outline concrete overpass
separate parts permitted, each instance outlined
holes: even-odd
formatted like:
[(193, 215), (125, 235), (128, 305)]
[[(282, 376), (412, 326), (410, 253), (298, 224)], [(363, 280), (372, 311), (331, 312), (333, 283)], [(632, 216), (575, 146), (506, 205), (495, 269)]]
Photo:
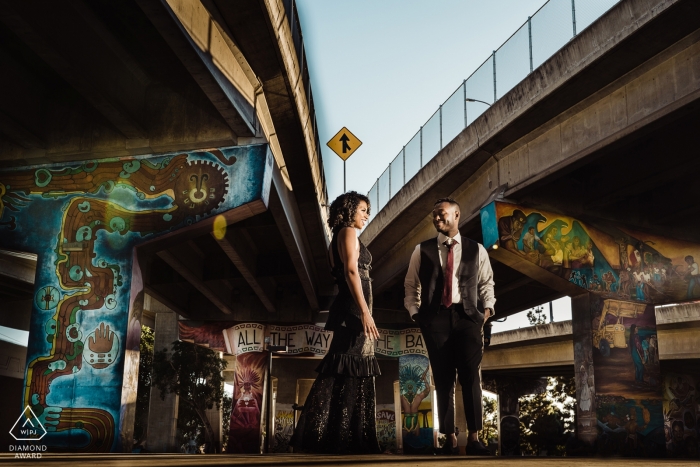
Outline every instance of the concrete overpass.
[[(696, 66), (698, 54), (698, 3), (686, 1), (628, 0), (619, 3), (555, 54), (488, 109), (478, 119), (449, 143), (375, 215), (361, 236), (376, 257), (374, 272), (378, 308), (402, 311), (403, 279), (413, 246), (434, 234), (428, 215), (436, 198), (450, 195), (459, 201), (463, 210), (460, 230), (472, 238), (481, 240), (479, 209), (493, 199), (503, 198), (581, 217), (609, 220), (698, 242), (698, 217), (693, 215), (696, 204), (688, 201), (698, 194), (693, 184), (674, 183), (680, 178), (698, 175), (698, 164), (692, 155), (698, 141), (695, 130), (700, 82)], [(499, 313), (501, 317), (562, 296), (561, 292), (494, 262)], [(683, 215), (682, 224), (673, 220)]]
[[(665, 323), (664, 311), (654, 312), (654, 306), (697, 300), (698, 294), (690, 270), (700, 254), (699, 191), (700, 166), (694, 156), (700, 140), (697, 130), (700, 119), (700, 4), (691, 1), (623, 0), (574, 38), (484, 112), (449, 143), (391, 198), (365, 229), (361, 238), (374, 255), (375, 306), (408, 320), (403, 304), (403, 280), (414, 245), (436, 235), (429, 215), (435, 200), (449, 195), (461, 203), (460, 233), (483, 243), (489, 249), (496, 285), (496, 317), (504, 317), (565, 295), (572, 296), (571, 335), (565, 324), (508, 333), (484, 355), (484, 372), (499, 377), (511, 403), (536, 387), (522, 382), (523, 375), (563, 373), (575, 376), (577, 396), (577, 437), (600, 454), (654, 457), (680, 454), (679, 441), (667, 448), (663, 430), (679, 424), (680, 410), (664, 420), (662, 406), (676, 406), (672, 394), (682, 381), (696, 386), (698, 327)], [(644, 420), (644, 429), (606, 425), (618, 410), (629, 411), (629, 420)], [(517, 403), (501, 404), (499, 417), (512, 425), (518, 416)], [(530, 226), (538, 237), (533, 251), (524, 249), (523, 238)], [(698, 443), (688, 427), (689, 442)]]
[[(58, 433), (47, 436), (47, 445), (91, 451), (131, 451), (138, 356), (140, 323), (156, 327), (156, 346), (161, 349), (177, 339), (178, 317), (200, 320), (234, 319), (239, 321), (312, 322), (333, 291), (333, 282), (325, 271), (328, 234), (325, 222), (327, 196), (308, 67), (298, 18), (293, 1), (128, 0), (121, 2), (85, 1), (62, 3), (0, 1), (0, 59), (3, 65), (0, 96), (0, 325), (30, 332), (28, 349), (3, 342), (0, 366), (3, 399), (13, 401), (2, 409), (2, 435), (10, 444), (9, 429), (26, 405), (58, 407), (64, 415), (53, 421)], [(178, 399), (173, 396), (162, 402), (154, 391), (149, 439), (154, 450), (174, 450)], [(82, 351), (97, 343), (100, 323), (109, 325), (110, 357), (102, 363), (82, 358)], [(59, 389), (68, 379), (76, 384), (73, 396)], [(80, 421), (77, 412), (100, 422)], [(81, 441), (60, 434), (80, 433)], [(79, 295), (80, 303), (67, 303)]]
[[(491, 345), (485, 352), (481, 370), (487, 378), (506, 375), (512, 376), (533, 377), (567, 375), (574, 376), (574, 353), (572, 321), (562, 321), (493, 334)], [(696, 304), (656, 308), (659, 343), (659, 356), (663, 364), (672, 364), (676, 360), (688, 361), (700, 359), (700, 307)]]

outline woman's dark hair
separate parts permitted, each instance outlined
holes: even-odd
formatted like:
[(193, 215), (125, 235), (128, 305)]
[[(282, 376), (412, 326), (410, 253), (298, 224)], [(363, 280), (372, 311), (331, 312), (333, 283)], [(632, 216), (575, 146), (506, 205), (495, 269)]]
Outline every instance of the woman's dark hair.
[(359, 204), (363, 200), (367, 205), (368, 209), (367, 213), (369, 216), (371, 206), (369, 198), (354, 191), (350, 191), (339, 196), (331, 203), (329, 215), (327, 223), (334, 234), (342, 228), (352, 226)]

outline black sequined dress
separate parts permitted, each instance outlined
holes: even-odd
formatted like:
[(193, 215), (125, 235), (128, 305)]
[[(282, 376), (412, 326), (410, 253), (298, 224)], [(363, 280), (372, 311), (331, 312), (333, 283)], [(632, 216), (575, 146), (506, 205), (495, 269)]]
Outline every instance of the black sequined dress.
[[(374, 341), (365, 338), (361, 318), (361, 311), (352, 296), (345, 278), (343, 265), (337, 250), (335, 235), (331, 244), (334, 267), (332, 271), (339, 288), (339, 292), (330, 308), (326, 329), (333, 331), (333, 338), (328, 352), (316, 370), (319, 374), (312, 387), (304, 405), (300, 419), (290, 444), (294, 447), (296, 452), (336, 453), (380, 453), (376, 432), (375, 377), (381, 374), (374, 352)], [(371, 312), (372, 308), (371, 282), (369, 275), (371, 256), (366, 247), (360, 242), (360, 251), (358, 263), (364, 297)]]

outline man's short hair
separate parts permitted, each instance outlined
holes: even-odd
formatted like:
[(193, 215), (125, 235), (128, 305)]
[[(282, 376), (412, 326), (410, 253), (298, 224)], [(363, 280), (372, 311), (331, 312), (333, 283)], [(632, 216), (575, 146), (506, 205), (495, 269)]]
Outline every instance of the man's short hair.
[(437, 200), (434, 204), (434, 206), (435, 206), (442, 203), (448, 203), (453, 206), (457, 208), (457, 211), (461, 212), (461, 209), (459, 204), (455, 199), (448, 197), (444, 197), (446, 198), (441, 198)]

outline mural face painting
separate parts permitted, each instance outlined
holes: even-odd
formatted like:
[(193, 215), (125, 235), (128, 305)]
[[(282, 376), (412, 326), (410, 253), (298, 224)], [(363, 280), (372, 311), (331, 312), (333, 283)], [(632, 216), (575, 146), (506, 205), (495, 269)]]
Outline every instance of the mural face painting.
[(605, 297), (649, 303), (671, 303), (700, 298), (700, 247), (696, 244), (639, 232), (621, 227), (582, 222), (572, 217), (505, 203), (493, 203), (482, 210), (482, 227), (484, 231), (484, 241), (487, 246), (497, 243), (503, 248), (529, 262), (563, 278), (584, 289), (601, 294)]
[(162, 156), (25, 168), (0, 172), (0, 248), (37, 253), (38, 257), (34, 306), (31, 320), (27, 359), (28, 363), (22, 406), (29, 405), (50, 433), (42, 440), (49, 446), (77, 451), (101, 452), (131, 450), (121, 444), (131, 427), (119, 426), (128, 417), (122, 404), (123, 391), (135, 390), (133, 369), (138, 367), (138, 354), (125, 358), (127, 347), (138, 350), (142, 301), (138, 296), (142, 287), (138, 265), (133, 259), (133, 248), (165, 233), (189, 226), (253, 201), (266, 202), (269, 189), (272, 158), (266, 145), (260, 145)]
[(403, 451), (407, 454), (416, 453), (432, 453), (433, 442), (433, 419), (429, 364), (428, 357), (421, 355), (404, 355), (399, 358), (399, 381), (402, 424), (401, 423)]
[(261, 441), (261, 418), (264, 383), (266, 378), (269, 354), (265, 352), (252, 352), (238, 355), (236, 362), (234, 394), (233, 398), (234, 402), (231, 415), (229, 438), (227, 452), (232, 453), (259, 453)]

